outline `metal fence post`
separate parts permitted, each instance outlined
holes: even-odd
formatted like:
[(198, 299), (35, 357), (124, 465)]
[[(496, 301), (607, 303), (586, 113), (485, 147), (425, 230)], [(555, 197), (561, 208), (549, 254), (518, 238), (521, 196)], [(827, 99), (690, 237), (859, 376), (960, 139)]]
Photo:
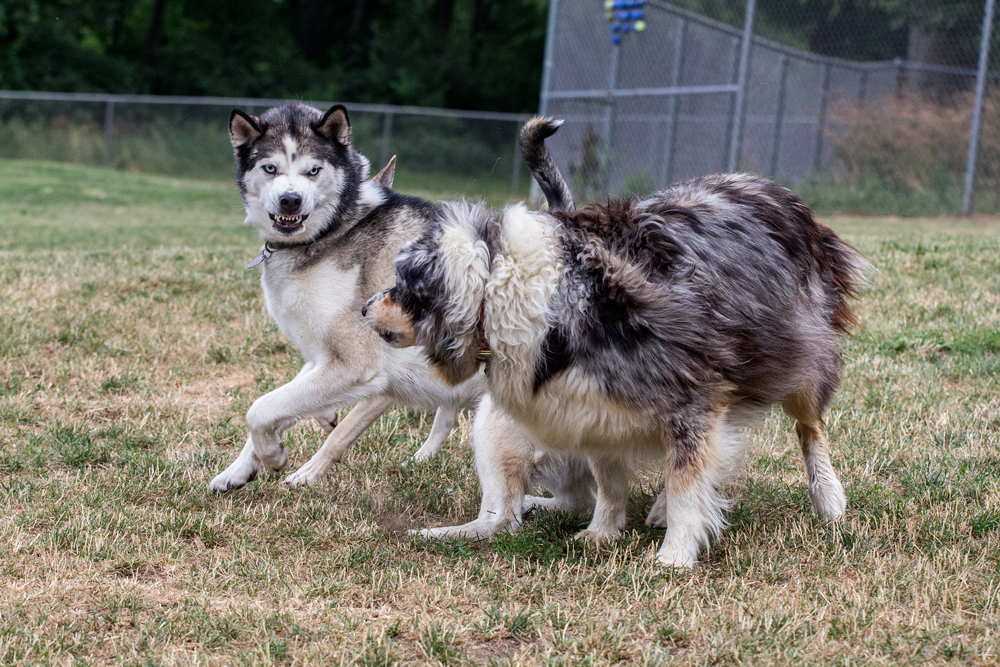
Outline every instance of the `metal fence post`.
[(610, 155), (613, 128), (615, 105), (615, 90), (617, 86), (618, 70), (621, 44), (613, 44), (611, 54), (608, 79), (607, 104), (602, 135), (604, 143), (604, 154), (601, 159), (606, 163)]
[[(551, 84), (551, 79), (554, 60), (554, 44), (556, 37), (556, 29), (559, 0), (549, 0), (549, 10), (547, 20), (546, 37), (543, 60), (543, 70), (539, 98), (539, 115), (544, 116), (548, 114), (548, 95)], [(542, 197), (541, 189), (532, 178), (529, 196), (529, 202), (539, 202)]]
[(515, 124), (515, 130), (513, 154), (512, 176), (511, 183), (511, 194), (516, 195), (519, 189), (520, 183), (520, 177), (522, 157), (520, 153), (519, 139), (521, 130), (523, 123), (519, 122)]
[(735, 96), (731, 126), (728, 163), (727, 171), (734, 172), (737, 168), (743, 123), (747, 81), (749, 68), (749, 62), (755, 14), (756, 0), (747, 0), (744, 27), (742, 35), (738, 75), (736, 83), (738, 87)]
[(539, 115), (546, 116), (548, 109), (548, 92), (551, 85), (551, 77), (554, 60), (554, 44), (556, 36), (556, 28), (559, 0), (550, 0), (543, 60), (543, 69), (539, 101)]
[[(665, 143), (659, 173), (659, 181), (663, 187), (670, 185), (670, 179), (673, 166), (674, 145), (676, 138), (677, 118), (679, 110), (679, 96), (675, 94), (669, 97), (667, 121), (665, 131)], [(669, 82), (669, 87), (675, 87), (679, 85), (683, 62), (684, 50), (684, 42), (686, 38), (688, 23), (687, 18), (681, 17), (678, 21), (678, 35), (674, 48), (673, 59)]]
[(966, 217), (970, 217), (972, 210), (975, 172), (982, 117), (982, 109), (984, 100), (995, 0), (986, 0), (985, 6), (980, 49), (972, 123), (970, 134), (963, 194), (962, 215)]
[(817, 131), (816, 148), (814, 158), (814, 172), (820, 169), (822, 165), (824, 142), (825, 124), (827, 112), (831, 71), (832, 67), (830, 63), (826, 63), (823, 68), (822, 82), (819, 115), (817, 121)]
[(776, 178), (780, 156), (781, 137), (783, 132), (783, 126), (786, 102), (786, 91), (789, 66), (789, 59), (787, 54), (782, 54), (780, 58), (780, 73), (777, 106), (775, 118), (774, 137), (769, 173), (771, 178)]
[(107, 101), (105, 107), (103, 144), (102, 159), (102, 164), (104, 168), (110, 167), (111, 161), (112, 137), (112, 133), (114, 121), (114, 101)]
[(379, 169), (387, 164), (391, 156), (391, 141), (393, 121), (393, 113), (390, 111), (384, 111), (381, 145), (381, 160)]

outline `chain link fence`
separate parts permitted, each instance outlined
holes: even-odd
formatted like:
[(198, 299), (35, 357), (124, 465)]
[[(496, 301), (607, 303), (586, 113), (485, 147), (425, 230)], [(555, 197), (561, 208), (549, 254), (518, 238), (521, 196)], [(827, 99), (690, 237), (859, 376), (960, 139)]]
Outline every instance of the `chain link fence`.
[[(551, 0), (540, 107), (543, 113), (567, 119), (564, 128), (549, 141), (556, 161), (580, 200), (647, 192), (696, 175), (744, 168), (792, 185), (820, 210), (877, 214), (938, 214), (962, 211), (1000, 212), (1000, 48), (984, 49), (993, 21), (984, 20), (994, 0), (854, 0), (818, 22), (803, 9), (821, 4), (759, 0), (680, 0), (688, 9), (657, 0), (612, 0), (608, 9), (604, 0)], [(231, 179), (233, 171), (227, 128), (228, 110), (237, 107), (259, 113), (283, 100), (104, 95), (0, 91), (0, 158), (55, 160), (195, 178)], [(397, 183), (401, 188), (475, 197), (525, 196), (531, 180), (516, 151), (516, 133), (529, 115), (349, 104), (356, 146), (379, 168), (393, 153), (398, 155)]]
[[(109, 167), (115, 169), (203, 179), (232, 180), (235, 171), (228, 133), (229, 111), (237, 107), (257, 114), (285, 100), (261, 99), (73, 94), (15, 91), (0, 91), (0, 158), (48, 160)], [(349, 104), (354, 145), (372, 161), (373, 173), (397, 154), (396, 186), (405, 189), (479, 197), (527, 196), (531, 176), (523, 166), (516, 144), (517, 133), (529, 114), (474, 112), (382, 105)], [(323, 110), (333, 105), (329, 102), (310, 102)]]
[[(583, 199), (647, 192), (698, 175), (740, 169), (764, 174), (795, 187), (820, 209), (867, 213), (912, 214), (957, 213), (962, 207), (977, 98), (977, 75), (982, 45), (989, 46), (983, 19), (993, 0), (914, 0), (895, 13), (877, 10), (877, 3), (844, 3), (841, 13), (809, 25), (801, 2), (769, 3), (756, 12), (755, 2), (687, 2), (717, 10), (711, 17), (660, 1), (551, 0), (541, 105), (543, 112), (568, 121), (550, 143), (558, 166), (569, 176), (576, 195)], [(1000, 96), (997, 92), (999, 49), (991, 49), (993, 68), (984, 70), (974, 196), (977, 211), (1000, 211)]]

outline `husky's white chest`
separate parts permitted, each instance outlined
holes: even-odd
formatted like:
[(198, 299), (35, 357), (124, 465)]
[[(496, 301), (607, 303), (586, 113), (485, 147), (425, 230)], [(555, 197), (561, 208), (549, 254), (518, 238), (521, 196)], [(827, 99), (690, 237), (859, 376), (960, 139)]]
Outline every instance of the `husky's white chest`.
[(331, 334), (337, 318), (341, 317), (354, 306), (361, 266), (354, 266), (345, 270), (331, 260), (320, 261), (306, 268), (294, 268), (292, 263), (279, 252), (266, 260), (262, 277), (262, 285), (267, 309), (281, 331), (300, 351), (307, 361), (320, 361), (325, 348), (324, 342)]

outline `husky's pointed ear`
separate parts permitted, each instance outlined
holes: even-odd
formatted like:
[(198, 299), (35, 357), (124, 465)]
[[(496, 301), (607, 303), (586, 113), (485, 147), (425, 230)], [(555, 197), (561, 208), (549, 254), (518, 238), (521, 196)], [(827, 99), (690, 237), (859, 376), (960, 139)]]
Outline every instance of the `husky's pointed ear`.
[(313, 125), (315, 131), (321, 136), (329, 140), (334, 140), (343, 145), (350, 145), (351, 137), (351, 130), (349, 117), (346, 109), (343, 105), (337, 104), (332, 107), (324, 114), (322, 118)]
[(391, 189), (393, 181), (396, 162), (396, 156), (394, 155), (378, 174), (371, 179), (373, 181)]
[(231, 113), (229, 126), (231, 141), (232, 145), (237, 148), (246, 144), (254, 140), (263, 134), (258, 117), (250, 115), (238, 109), (234, 109)]

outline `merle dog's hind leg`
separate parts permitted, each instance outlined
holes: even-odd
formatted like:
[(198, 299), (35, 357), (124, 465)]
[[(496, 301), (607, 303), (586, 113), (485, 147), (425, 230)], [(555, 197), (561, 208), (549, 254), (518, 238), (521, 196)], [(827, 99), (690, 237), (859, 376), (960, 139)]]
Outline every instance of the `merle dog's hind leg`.
[(796, 431), (807, 472), (808, 479), (807, 488), (813, 510), (817, 515), (832, 520), (840, 519), (846, 512), (846, 498), (843, 487), (831, 463), (829, 453), (829, 443), (822, 419), (823, 406), (817, 392), (801, 390), (787, 396), (782, 405), (786, 412), (796, 420)]
[(720, 491), (732, 467), (732, 463), (738, 453), (739, 439), (730, 439), (727, 433), (725, 410), (715, 414), (704, 414), (686, 422), (673, 424), (664, 468), (665, 484), (661, 507), (667, 530), (664, 542), (657, 554), (657, 561), (668, 566), (690, 568), (696, 566), (699, 549), (708, 544), (709, 536), (718, 534), (725, 525), (724, 514), (725, 502)]
[(438, 453), (448, 438), (455, 423), (459, 408), (451, 405), (442, 405), (436, 411), (430, 434), (424, 443), (413, 455), (411, 460), (415, 462), (423, 461)]

